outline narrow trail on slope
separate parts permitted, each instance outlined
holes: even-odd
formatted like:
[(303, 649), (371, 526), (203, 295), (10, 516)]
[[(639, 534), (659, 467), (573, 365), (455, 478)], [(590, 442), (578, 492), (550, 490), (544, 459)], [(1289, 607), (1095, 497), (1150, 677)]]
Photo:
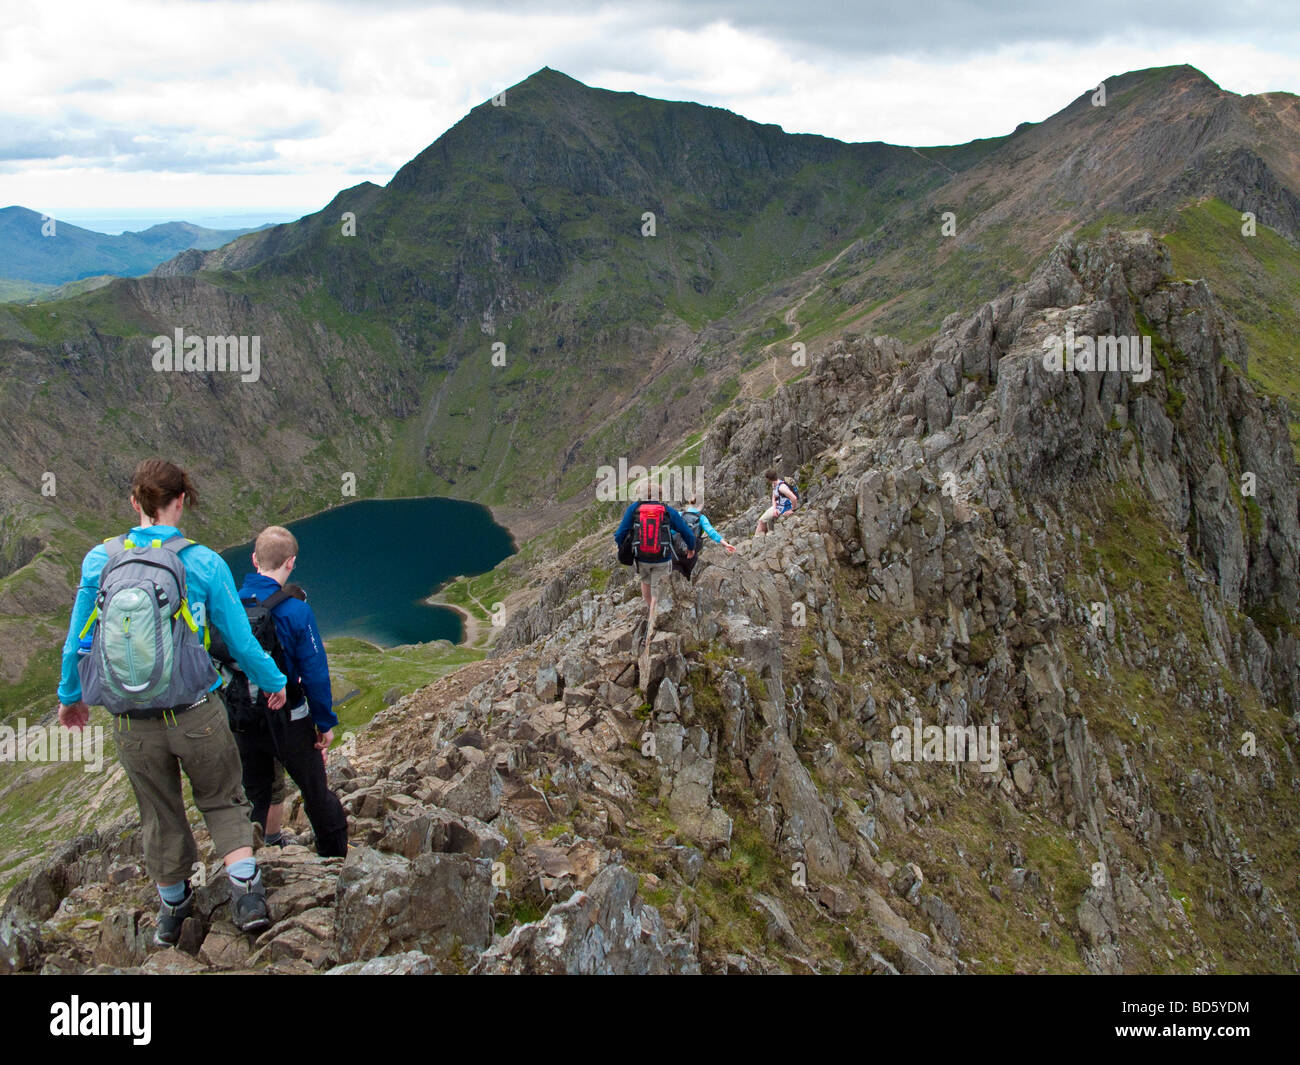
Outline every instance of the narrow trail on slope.
[[(849, 252), (859, 246), (860, 240), (853, 240), (844, 247), (825, 263), (806, 272), (804, 276), (807, 280), (803, 294), (783, 313), (783, 323), (793, 329), (792, 334), (768, 347), (789, 343), (800, 334), (801, 326), (797, 319), (798, 312), (807, 300), (819, 286), (824, 275), (831, 269)], [(738, 398), (753, 399), (759, 397), (758, 374), (761, 367), (756, 367), (753, 371), (744, 374)], [(779, 357), (773, 353), (770, 369), (775, 384), (778, 388), (783, 383), (778, 371)]]

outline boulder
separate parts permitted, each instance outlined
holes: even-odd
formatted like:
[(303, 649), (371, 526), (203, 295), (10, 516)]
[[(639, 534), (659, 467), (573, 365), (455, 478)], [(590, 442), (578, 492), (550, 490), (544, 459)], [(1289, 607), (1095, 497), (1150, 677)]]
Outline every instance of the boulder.
[(559, 690), (559, 676), (555, 666), (547, 666), (538, 669), (535, 688), (536, 697), (542, 702), (547, 703), (557, 701)]
[(472, 971), (482, 974), (699, 974), (699, 964), (689, 940), (668, 930), (656, 909), (643, 903), (638, 894), (638, 877), (627, 868), (618, 864), (605, 867), (585, 890), (554, 906), (542, 920), (518, 926), (487, 950)]
[(362, 847), (351, 850), (339, 876), (334, 918), (338, 958), (343, 963), (416, 949), (442, 964), (458, 967), (487, 946), (492, 937), (493, 919), (492, 908), (496, 893), (490, 861), (460, 854), (424, 853), (412, 860)]
[(435, 781), (433, 785), (433, 796), (436, 804), (449, 810), (486, 822), (493, 820), (500, 813), (503, 790), (503, 785), (493, 763), (488, 758), (466, 764), (448, 781)]
[(21, 910), (13, 910), (0, 917), (0, 973), (8, 974), (31, 970), (38, 965), (41, 953), (41, 938), (39, 925)]
[(509, 844), (499, 831), (475, 817), (435, 806), (418, 803), (389, 813), (383, 823), (384, 834), (375, 845), (379, 850), (400, 854), (409, 859), (428, 852), (463, 853), (478, 858), (495, 859)]

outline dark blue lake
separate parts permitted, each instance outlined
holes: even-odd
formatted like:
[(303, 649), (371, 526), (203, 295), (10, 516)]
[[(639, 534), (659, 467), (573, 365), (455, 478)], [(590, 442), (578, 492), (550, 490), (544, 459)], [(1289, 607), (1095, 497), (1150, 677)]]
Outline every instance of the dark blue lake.
[[(463, 637), (462, 620), (454, 610), (427, 605), (422, 601), (449, 578), (486, 572), (516, 550), (509, 532), (494, 522), (489, 510), (479, 504), (443, 498), (356, 501), (286, 525), (299, 541), (298, 561), (290, 580), (304, 587), (324, 638), (354, 636), (385, 646), (447, 639), (458, 643)], [(239, 586), (252, 568), (253, 542), (221, 552)]]

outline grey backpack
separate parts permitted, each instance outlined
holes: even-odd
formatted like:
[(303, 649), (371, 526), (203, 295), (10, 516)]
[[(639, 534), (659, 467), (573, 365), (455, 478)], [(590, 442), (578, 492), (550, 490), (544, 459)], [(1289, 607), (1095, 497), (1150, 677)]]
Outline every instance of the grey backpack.
[(691, 530), (695, 541), (695, 550), (697, 554), (702, 550), (707, 539), (703, 534), (702, 525), (702, 513), (698, 510), (688, 509), (682, 512), (683, 520)]
[(80, 637), (95, 627), (90, 651), (77, 662), (84, 702), (104, 706), (113, 714), (166, 709), (195, 701), (217, 682), (217, 676), (189, 608), (186, 596), (186, 572), (179, 553), (194, 542), (178, 534), (164, 541), (157, 539), (138, 546), (126, 535), (105, 542), (109, 558), (102, 572), (95, 606)]

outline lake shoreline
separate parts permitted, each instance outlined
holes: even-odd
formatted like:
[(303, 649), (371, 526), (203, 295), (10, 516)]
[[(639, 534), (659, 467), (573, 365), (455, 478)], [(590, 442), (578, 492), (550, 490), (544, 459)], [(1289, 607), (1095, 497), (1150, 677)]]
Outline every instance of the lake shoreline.
[(422, 601), (429, 605), (449, 609), (455, 612), (461, 617), (464, 627), (464, 639), (453, 645), (457, 647), (464, 647), (470, 649), (477, 649), (483, 628), (483, 623), (471, 612), (459, 605), (443, 599), (441, 592), (436, 592)]
[[(448, 584), (491, 571), (493, 564), (519, 552), (519, 540), (490, 505), (448, 496), (413, 496), (349, 499), (288, 520), (287, 525), (299, 538), (305, 566), (296, 567), (292, 580), (320, 589), (321, 598), (313, 597), (322, 629), (348, 631), (351, 619), (363, 614), (369, 619), (370, 642), (383, 645), (446, 639), (458, 648), (481, 650), (492, 641), (482, 614), (445, 598)], [(378, 530), (386, 545), (382, 555), (353, 566), (328, 568), (345, 544), (366, 536), (366, 529)], [(220, 550), (238, 580), (250, 568), (252, 541), (246, 540)], [(454, 611), (459, 622), (456, 634), (448, 633), (452, 619), (438, 611)], [(377, 581), (362, 575), (371, 571), (384, 574)]]

